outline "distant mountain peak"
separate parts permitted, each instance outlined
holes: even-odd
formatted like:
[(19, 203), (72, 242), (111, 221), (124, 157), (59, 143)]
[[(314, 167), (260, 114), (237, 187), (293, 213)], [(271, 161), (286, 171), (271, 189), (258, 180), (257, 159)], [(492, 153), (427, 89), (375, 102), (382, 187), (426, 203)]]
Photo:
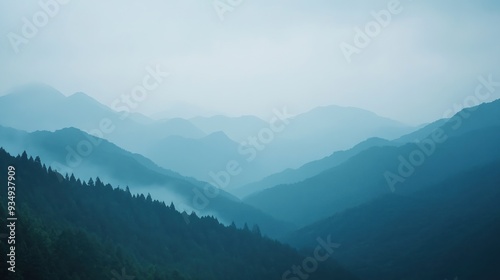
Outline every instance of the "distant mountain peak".
[(94, 105), (106, 110), (110, 110), (109, 108), (92, 97), (83, 92), (76, 92), (66, 98), (68, 98), (68, 100), (71, 100), (75, 102), (85, 103), (87, 104)]
[(225, 141), (234, 142), (222, 131), (217, 131), (210, 134), (203, 138), (204, 139), (208, 140), (208, 139), (212, 140)]
[(50, 98), (54, 99), (59, 98), (64, 98), (65, 96), (59, 91), (53, 87), (46, 84), (42, 83), (33, 82), (15, 87), (9, 91), (8, 91), (6, 95), (13, 96), (31, 97), (44, 98)]
[(72, 133), (83, 134), (83, 131), (77, 128), (73, 127), (67, 127), (65, 128), (59, 129), (54, 131), (54, 133)]
[(79, 92), (81, 91), (77, 92), (76, 92), (69, 96), (69, 98), (87, 98), (94, 99), (92, 98), (83, 92)]

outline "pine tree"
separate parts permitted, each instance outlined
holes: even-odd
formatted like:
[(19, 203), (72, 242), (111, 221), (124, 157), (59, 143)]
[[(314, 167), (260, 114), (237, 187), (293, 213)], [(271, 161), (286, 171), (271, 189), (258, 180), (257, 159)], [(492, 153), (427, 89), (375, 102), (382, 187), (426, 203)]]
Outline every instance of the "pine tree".
[(256, 224), (255, 224), (252, 229), (252, 233), (260, 237), (262, 236), (259, 226)]
[(96, 177), (95, 186), (98, 187), (103, 187), (104, 185), (102, 181), (101, 181), (99, 177)]

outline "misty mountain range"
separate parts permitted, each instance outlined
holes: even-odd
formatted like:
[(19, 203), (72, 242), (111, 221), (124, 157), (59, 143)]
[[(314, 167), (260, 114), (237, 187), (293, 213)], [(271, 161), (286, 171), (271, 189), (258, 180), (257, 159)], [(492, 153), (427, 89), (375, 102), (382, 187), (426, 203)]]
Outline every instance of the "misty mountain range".
[[(276, 125), (280, 131), (272, 134), (272, 140), (268, 142), (265, 129), (269, 130), (269, 123), (256, 117), (250, 116), (235, 118), (217, 116), (205, 118), (199, 117), (187, 120), (177, 118), (157, 121), (150, 119), (143, 115), (124, 111), (117, 112), (103, 105), (83, 93), (77, 93), (67, 97), (47, 85), (31, 84), (16, 88), (0, 97), (0, 117), (3, 121), (1, 125), (31, 132), (37, 130), (54, 131), (69, 127), (77, 128), (97, 137), (106, 139), (127, 150), (149, 157), (161, 166), (204, 181), (212, 179), (207, 175), (211, 171), (216, 172), (225, 168), (228, 161), (237, 159), (246, 171), (232, 180), (231, 187), (236, 187), (259, 180), (264, 177), (288, 168), (296, 168), (311, 161), (330, 155), (332, 152), (349, 148), (370, 137), (378, 137), (392, 139), (410, 132), (413, 128), (360, 109), (332, 106), (319, 108), (297, 116), (289, 117), (283, 107), (276, 110), (291, 120), (281, 120)], [(16, 118), (10, 118), (20, 106), (32, 113)], [(187, 158), (183, 161), (178, 159), (173, 160), (171, 154), (173, 150)], [(189, 165), (193, 160), (192, 156), (203, 161), (198, 167)], [(210, 153), (221, 153), (215, 161), (211, 161)], [(200, 158), (192, 149), (208, 156)], [(297, 149), (297, 147), (308, 147), (308, 149)], [(224, 137), (228, 139), (219, 139), (214, 136)], [(190, 139), (184, 142), (182, 138)]]
[[(305, 258), (317, 246), (318, 238), (329, 236), (341, 245), (333, 255), (333, 259), (315, 279), (420, 279), (444, 279), (454, 274), (469, 279), (486, 279), (500, 274), (496, 267), (500, 245), (496, 238), (500, 232), (499, 184), (500, 140), (500, 100), (457, 111), (453, 117), (417, 127), (408, 126), (361, 109), (335, 106), (320, 107), (299, 115), (288, 115), (285, 108), (279, 108), (269, 121), (252, 116), (230, 117), (219, 115), (187, 118), (155, 119), (136, 113), (115, 111), (81, 92), (66, 96), (46, 85), (32, 84), (16, 88), (0, 97), (0, 146), (4, 151), (1, 162), (15, 161), (34, 170), (40, 180), (61, 189), (70, 184), (74, 189), (41, 195), (48, 201), (60, 196), (75, 203), (68, 206), (77, 219), (92, 206), (87, 202), (77, 202), (79, 191), (89, 200), (102, 200), (84, 189), (89, 186), (102, 188), (95, 193), (108, 191), (109, 199), (124, 207), (137, 202), (157, 215), (169, 211), (171, 227), (188, 235), (181, 237), (166, 230), (157, 233), (155, 242), (175, 244), (174, 237), (188, 243), (191, 252), (210, 255), (207, 251), (219, 252), (215, 259), (223, 261), (231, 256), (234, 267), (245, 260), (228, 253), (229, 247), (220, 238), (247, 238), (255, 243), (255, 254), (270, 242), (290, 244), (301, 251), (290, 253), (295, 259)], [(186, 251), (177, 248), (171, 257), (179, 262), (162, 273), (181, 271), (185, 278), (203, 277), (183, 255)], [(108, 231), (86, 224), (81, 226), (86, 234), (97, 236), (96, 244), (107, 243), (107, 235), (119, 229), (117, 224)], [(248, 258), (255, 271), (246, 271), (245, 275), (283, 276), (254, 258)], [(142, 261), (149, 264), (162, 265), (163, 252), (150, 252)], [(50, 207), (40, 202), (40, 213), (27, 211), (35, 219), (48, 219), (42, 213)], [(287, 249), (279, 244), (270, 249), (276, 261)], [(133, 212), (134, 221), (130, 225), (144, 224), (161, 227), (157, 221), (137, 221), (139, 215)], [(72, 220), (61, 216), (56, 229), (61, 230)], [(125, 249), (133, 260), (137, 245), (131, 245)], [(208, 279), (215, 279), (220, 270), (214, 269)], [(196, 224), (201, 235), (185, 225)], [(211, 240), (213, 248), (207, 249), (203, 240)], [(462, 246), (474, 240), (474, 246)], [(137, 272), (145, 268), (137, 263)], [(252, 227), (254, 236), (248, 236)]]

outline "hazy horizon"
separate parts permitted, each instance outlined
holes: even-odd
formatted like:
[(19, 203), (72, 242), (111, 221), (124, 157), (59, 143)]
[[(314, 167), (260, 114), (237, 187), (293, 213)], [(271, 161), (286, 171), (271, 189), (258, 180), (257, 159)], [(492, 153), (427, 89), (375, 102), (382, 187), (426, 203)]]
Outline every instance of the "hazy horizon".
[(12, 34), (21, 36), (25, 18), (33, 23), (33, 16), (43, 10), (38, 1), (12, 2), (1, 3), (0, 32), (5, 36), (0, 45), (0, 92), (5, 92), (15, 86), (34, 81), (48, 84), (67, 95), (82, 91), (107, 106), (122, 94), (129, 94), (134, 87), (142, 83), (147, 67), (160, 69), (171, 74), (137, 107), (137, 112), (150, 116), (174, 107), (192, 108), (208, 114), (269, 116), (273, 108), (287, 106), (292, 112), (301, 113), (319, 106), (332, 105), (358, 107), (407, 124), (418, 125), (443, 117), (443, 113), (473, 93), (478, 83), (478, 76), (499, 77), (498, 36), (494, 36), (500, 23), (499, 4), (493, 1), (465, 2), (396, 1), (397, 6), (388, 23), (361, 49), (347, 59), (340, 47), (344, 42), (353, 46), (357, 27), (363, 29), (376, 18), (371, 13), (386, 10), (392, 1), (352, 1), (348, 3), (325, 1), (308, 2), (288, 1), (286, 5), (261, 1), (244, 1), (219, 18), (213, 2), (148, 0), (138, 3), (88, 1), (84, 2), (68, 1), (53, 12), (53, 16), (29, 38), (13, 47)]
[[(158, 113), (142, 112), (132, 109), (132, 112), (141, 114), (153, 120), (162, 120), (179, 118), (188, 120), (198, 118), (196, 117), (208, 118), (222, 116), (232, 118), (236, 118), (250, 116), (259, 118), (263, 121), (267, 121), (267, 116), (263, 116), (256, 114), (227, 114), (223, 112), (210, 111), (205, 108), (191, 105), (186, 103), (178, 102), (174, 104), (168, 104), (169, 108), (164, 111), (156, 112)], [(118, 114), (121, 111), (114, 110), (113, 106), (101, 102), (86, 92), (79, 91), (71, 93), (62, 92), (58, 89), (47, 84), (39, 82), (32, 82), (30, 83), (15, 86), (9, 90), (0, 93), (0, 97), (6, 96), (10, 94), (19, 94), (19, 90), (28, 87), (34, 87), (47, 86), (57, 91), (66, 98), (75, 95), (83, 93), (84, 94), (100, 104), (107, 107)], [(343, 106), (335, 104), (318, 105), (318, 106), (301, 111), (289, 111), (289, 107), (277, 108), (274, 109), (285, 109), (290, 115), (297, 116), (308, 113), (316, 109), (332, 107), (358, 109), (373, 113), (380, 117), (393, 120), (405, 125), (410, 125), (421, 126), (429, 123), (422, 123), (412, 124), (401, 122), (397, 119), (392, 119), (376, 112), (363, 108), (351, 106)], [(138, 106), (140, 106), (140, 102), (138, 102)], [(166, 117), (162, 117), (162, 116), (170, 115)]]

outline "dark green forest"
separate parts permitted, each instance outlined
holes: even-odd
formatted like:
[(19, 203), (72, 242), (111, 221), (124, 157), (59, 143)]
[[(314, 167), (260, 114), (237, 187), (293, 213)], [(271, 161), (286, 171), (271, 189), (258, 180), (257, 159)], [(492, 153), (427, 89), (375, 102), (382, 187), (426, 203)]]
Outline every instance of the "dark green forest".
[[(15, 158), (0, 148), (0, 181), (7, 186), (7, 166), (14, 166), (16, 170), (15, 182), (16, 186), (16, 259), (15, 274), (5, 269), (0, 270), (0, 279), (23, 279), (27, 280), (48, 279), (54, 280), (79, 279), (228, 279), (281, 279), (284, 272), (294, 265), (302, 263), (305, 257), (290, 247), (261, 235), (258, 226), (253, 225), (238, 229), (233, 225), (226, 227), (213, 217), (198, 217), (193, 213), (186, 219), (175, 207), (153, 199), (148, 195), (132, 195), (128, 189), (123, 190), (104, 183), (98, 177), (84, 182), (70, 174), (61, 175), (42, 164), (40, 158), (29, 157), (25, 152)], [(307, 279), (356, 279), (331, 259), (320, 264), (317, 270)], [(10, 245), (6, 244), (7, 190), (5, 186), (0, 193), (0, 221), (2, 225), (0, 244), (1, 259), (5, 260)]]
[(359, 206), (337, 214), (299, 230), (284, 239), (287, 243), (302, 247), (310, 247), (315, 245), (315, 237), (326, 233), (331, 234), (342, 244), (342, 249), (336, 253), (336, 259), (344, 266), (362, 279), (379, 280), (416, 280), (469, 279), (500, 280), (500, 271), (498, 267), (500, 263), (500, 187), (500, 160), (475, 167), (471, 170), (452, 177), (440, 183), (411, 194), (391, 193)]

